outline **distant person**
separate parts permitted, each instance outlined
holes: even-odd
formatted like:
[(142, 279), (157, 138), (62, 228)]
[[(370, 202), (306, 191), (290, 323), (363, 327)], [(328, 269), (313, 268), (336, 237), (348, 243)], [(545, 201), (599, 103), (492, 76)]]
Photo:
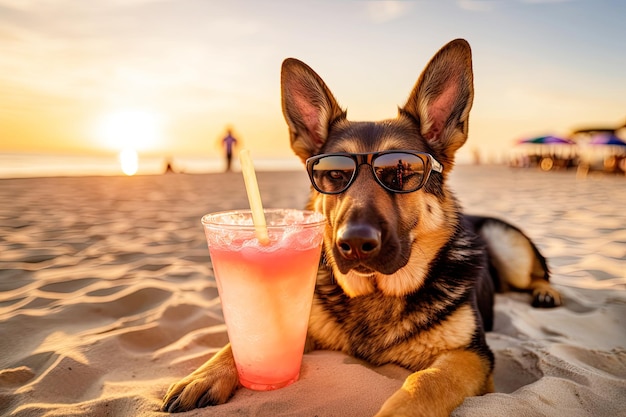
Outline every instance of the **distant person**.
[(233, 149), (237, 144), (237, 140), (232, 134), (232, 130), (228, 128), (227, 134), (222, 140), (222, 145), (225, 151), (226, 161), (226, 170), (227, 172), (231, 171), (231, 166)]
[(165, 174), (169, 174), (174, 173), (176, 172), (173, 167), (173, 163), (171, 159), (169, 158), (167, 158), (166, 163)]

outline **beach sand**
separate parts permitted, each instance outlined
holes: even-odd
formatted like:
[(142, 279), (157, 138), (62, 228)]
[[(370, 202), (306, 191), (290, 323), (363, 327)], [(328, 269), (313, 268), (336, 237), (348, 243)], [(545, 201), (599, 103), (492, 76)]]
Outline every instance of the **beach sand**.
[[(195, 369), (228, 341), (200, 217), (207, 212), (246, 207), (246, 197), (241, 174), (14, 179), (0, 181), (0, 415), (17, 416), (161, 416), (161, 400), (169, 385)], [(532, 309), (525, 293), (497, 295), (495, 329), (487, 339), (496, 356), (495, 393), (466, 399), (453, 416), (625, 416), (626, 410), (626, 178), (595, 174), (578, 180), (573, 172), (550, 172), (482, 166), (460, 166), (452, 173), (451, 186), (468, 212), (500, 216), (525, 229), (548, 258), (554, 281), (565, 297), (565, 306), (551, 310)], [(372, 416), (386, 398), (399, 387), (409, 372), (392, 364), (376, 368), (338, 352), (317, 351), (304, 356), (301, 381), (281, 390), (260, 393), (240, 388), (228, 404), (189, 412), (180, 416)], [(304, 207), (310, 185), (304, 172), (260, 172), (259, 182), (266, 207)]]

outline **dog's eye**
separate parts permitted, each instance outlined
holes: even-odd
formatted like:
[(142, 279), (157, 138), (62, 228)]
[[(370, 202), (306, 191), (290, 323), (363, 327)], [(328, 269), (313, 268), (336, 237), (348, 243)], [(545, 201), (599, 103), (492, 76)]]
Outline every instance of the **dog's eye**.
[(327, 191), (337, 192), (345, 189), (348, 185), (352, 176), (352, 171), (338, 170), (328, 170), (325, 174), (324, 179), (319, 185)]
[(331, 170), (333, 171), (328, 171), (328, 176), (330, 179), (337, 180), (343, 180), (346, 176), (347, 174), (343, 171), (335, 170)]
[(349, 182), (352, 173), (347, 171), (339, 170), (332, 170), (327, 172), (327, 180), (334, 185), (332, 187), (344, 187)]

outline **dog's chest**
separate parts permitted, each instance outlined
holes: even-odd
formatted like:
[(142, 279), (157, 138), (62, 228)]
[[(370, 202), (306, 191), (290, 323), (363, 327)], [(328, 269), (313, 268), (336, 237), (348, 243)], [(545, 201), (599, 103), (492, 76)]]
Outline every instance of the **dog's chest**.
[(309, 335), (318, 349), (339, 350), (376, 365), (394, 363), (413, 370), (422, 369), (430, 364), (432, 360), (442, 352), (457, 349), (469, 345), (476, 330), (476, 313), (469, 303), (462, 303), (451, 309), (438, 310), (432, 303), (416, 303), (414, 299), (404, 298), (393, 298), (373, 295), (351, 298), (334, 294), (325, 293), (323, 288), (316, 293), (309, 326)]
[(376, 363), (381, 351), (388, 349), (414, 337), (418, 331), (419, 325), (416, 315), (412, 314), (409, 307), (404, 299), (390, 299), (380, 296), (365, 296), (353, 298), (324, 293), (316, 295), (311, 315), (311, 322), (309, 328), (310, 335), (320, 348), (340, 350), (360, 358)]

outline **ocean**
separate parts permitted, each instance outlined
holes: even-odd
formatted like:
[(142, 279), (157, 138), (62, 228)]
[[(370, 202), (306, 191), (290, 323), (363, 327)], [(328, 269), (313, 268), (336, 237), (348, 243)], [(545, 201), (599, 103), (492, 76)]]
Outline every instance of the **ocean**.
[[(106, 176), (125, 175), (117, 155), (96, 156), (88, 155), (72, 155), (21, 153), (0, 153), (0, 178), (20, 178), (62, 176)], [(159, 156), (145, 156), (139, 155), (136, 175), (156, 175), (164, 173), (169, 162), (175, 172), (184, 173), (207, 173), (222, 172), (225, 168), (225, 162), (222, 158), (193, 156), (175, 156), (171, 157)], [(303, 164), (296, 156), (291, 157), (263, 158), (254, 158), (255, 168), (260, 171), (280, 171), (299, 170), (303, 169)], [(233, 170), (239, 170), (238, 158), (233, 157)]]

